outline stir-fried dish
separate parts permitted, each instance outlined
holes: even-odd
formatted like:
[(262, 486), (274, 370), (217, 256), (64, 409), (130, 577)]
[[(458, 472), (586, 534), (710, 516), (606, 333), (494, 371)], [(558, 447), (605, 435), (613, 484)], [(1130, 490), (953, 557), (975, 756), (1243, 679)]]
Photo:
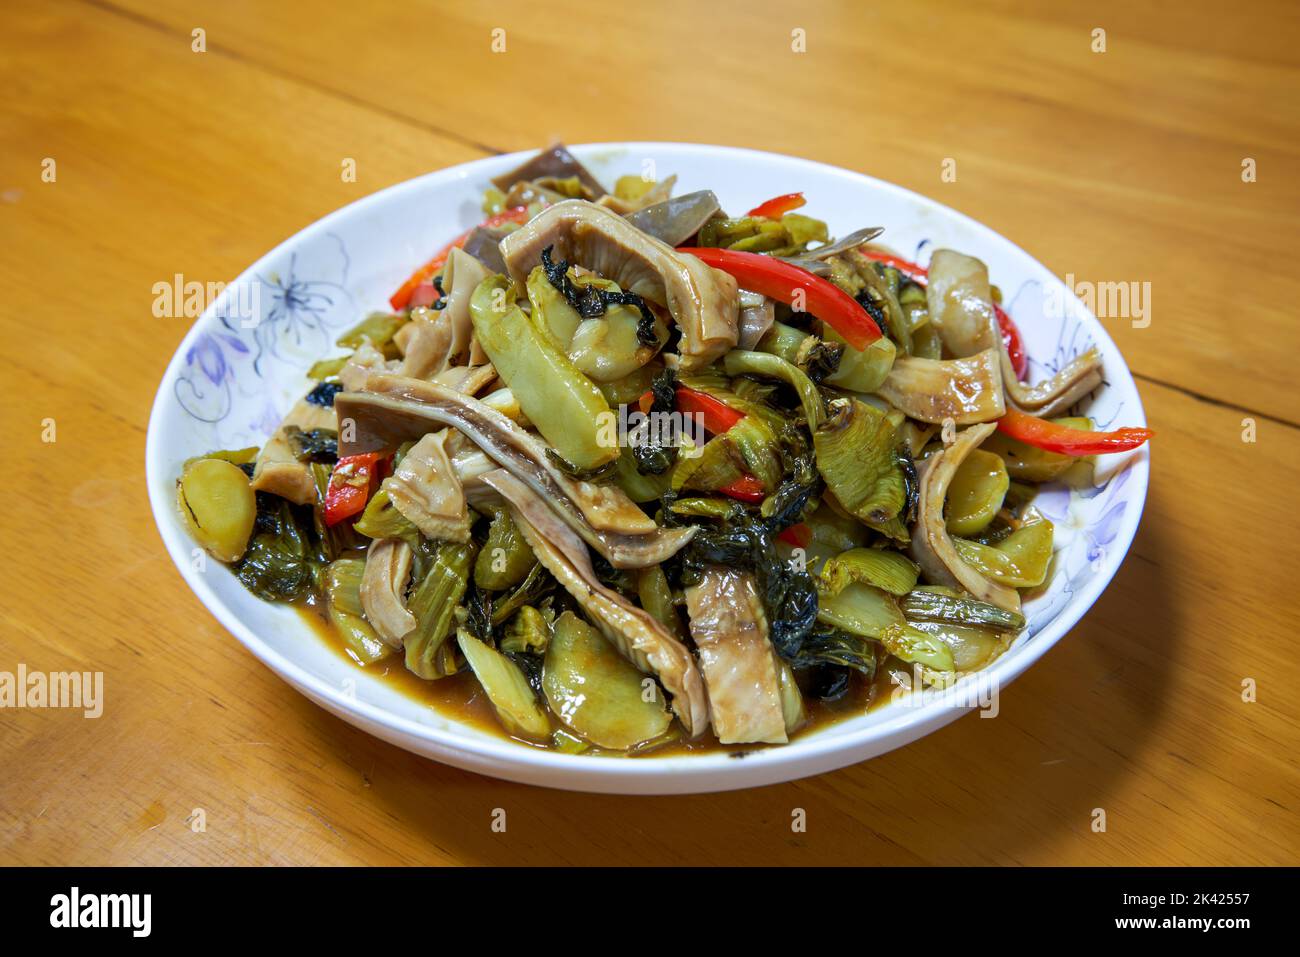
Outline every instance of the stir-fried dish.
[(1134, 428), (1099, 433), (1072, 409), (1102, 382), (1100, 355), (1087, 351), (1044, 381), (1028, 384), (1025, 350), (983, 263), (966, 252), (937, 248), (924, 269), (873, 244), (882, 229), (865, 228), (833, 241), (824, 222), (801, 213), (802, 194), (780, 195), (740, 215), (724, 213), (711, 190), (672, 196), (673, 182), (622, 177), (611, 192), (559, 144), (493, 182), (484, 199), (485, 222), (449, 244), (396, 291), (389, 304), (338, 339), (341, 355), (322, 358), (308, 373), (313, 383), (263, 447), (213, 453), (186, 463), (178, 482), (178, 506), (195, 539), (262, 599), (308, 605), (324, 616), (359, 666), (397, 657), (420, 680), (466, 682), (513, 739), (573, 753), (641, 753), (696, 738), (728, 744), (786, 743), (806, 725), (810, 711), (886, 674), (917, 687), (944, 686), (996, 659), (1024, 627), (1021, 602), (1048, 578), (1054, 527), (1033, 505), (1037, 485), (1064, 477), (1087, 456), (1136, 448), (1151, 434)]

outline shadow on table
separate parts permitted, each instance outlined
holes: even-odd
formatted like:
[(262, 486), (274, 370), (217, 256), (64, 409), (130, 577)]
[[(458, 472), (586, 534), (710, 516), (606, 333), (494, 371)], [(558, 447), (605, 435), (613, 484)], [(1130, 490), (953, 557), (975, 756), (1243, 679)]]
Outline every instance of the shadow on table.
[[(1148, 520), (1114, 581), (1079, 625), (1001, 696), (1001, 717), (984, 721), (972, 714), (905, 748), (841, 771), (788, 784), (723, 794), (643, 798), (571, 793), (498, 781), (438, 764), (372, 738), (299, 699), (327, 745), (338, 749), (368, 778), (363, 800), (401, 824), (393, 847), (373, 845), (365, 860), (428, 863), (448, 860), (480, 864), (841, 864), (1051, 863), (1065, 840), (1090, 841), (1093, 808), (1108, 808), (1164, 708), (1169, 663), (1178, 654), (1179, 610), (1168, 589), (1176, 557), (1165, 552), (1157, 522)], [(1071, 848), (1071, 861), (1087, 861), (1094, 844)], [(506, 810), (506, 832), (491, 829), (496, 808)], [(809, 823), (802, 833), (790, 825), (800, 811)], [(371, 836), (363, 821), (354, 825), (364, 838)]]

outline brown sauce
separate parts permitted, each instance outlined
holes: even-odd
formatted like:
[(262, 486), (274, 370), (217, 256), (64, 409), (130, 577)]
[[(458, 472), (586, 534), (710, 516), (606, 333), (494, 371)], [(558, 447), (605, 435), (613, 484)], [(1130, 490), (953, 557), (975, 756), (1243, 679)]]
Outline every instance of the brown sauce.
[[(407, 669), (400, 654), (394, 654), (363, 668), (351, 654), (330, 623), (312, 606), (298, 608), (304, 619), (325, 644), (355, 667), (379, 678), (401, 694), (432, 709), (442, 716), (527, 747), (538, 748), (543, 746), (508, 735), (498, 721), (490, 703), (472, 673), (467, 671), (437, 680), (424, 680)], [(892, 687), (886, 675), (879, 671), (874, 680), (868, 681), (856, 673), (852, 676), (848, 691), (839, 701), (827, 702), (805, 697), (804, 704), (807, 721), (793, 734), (792, 741), (847, 718), (858, 716), (888, 699)], [(666, 756), (724, 751), (739, 757), (758, 748), (777, 747), (782, 745), (722, 744), (710, 731), (694, 740), (679, 738), (636, 753)], [(600, 749), (592, 748), (581, 753), (589, 756), (604, 753)], [(621, 756), (625, 752), (607, 752)]]

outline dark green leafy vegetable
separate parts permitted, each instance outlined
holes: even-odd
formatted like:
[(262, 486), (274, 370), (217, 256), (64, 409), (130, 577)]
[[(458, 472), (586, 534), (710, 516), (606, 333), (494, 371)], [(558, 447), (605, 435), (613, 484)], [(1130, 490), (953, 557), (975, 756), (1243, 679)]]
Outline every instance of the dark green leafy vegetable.
[(267, 601), (297, 601), (316, 593), (317, 577), (320, 571), (318, 558), (313, 549), (309, 533), (290, 502), (260, 491), (257, 495), (257, 515), (252, 538), (244, 555), (233, 567), (236, 575), (248, 590)]
[(333, 464), (338, 460), (338, 441), (337, 432), (331, 429), (320, 428), (305, 431), (292, 424), (284, 427), (284, 434), (295, 457), (301, 462), (315, 462)]
[(625, 305), (637, 308), (641, 316), (637, 330), (638, 340), (642, 345), (659, 346), (655, 317), (641, 296), (627, 291), (614, 292), (592, 284), (579, 284), (574, 282), (568, 273), (570, 265), (566, 259), (554, 264), (551, 256), (552, 246), (547, 246), (541, 253), (542, 267), (549, 282), (584, 319), (597, 318), (604, 315), (610, 305)]

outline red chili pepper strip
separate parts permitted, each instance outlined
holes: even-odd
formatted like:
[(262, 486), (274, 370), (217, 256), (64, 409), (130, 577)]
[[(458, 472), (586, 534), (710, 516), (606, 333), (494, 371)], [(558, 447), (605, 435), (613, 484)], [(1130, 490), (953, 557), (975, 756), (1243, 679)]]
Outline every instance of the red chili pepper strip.
[[(1024, 379), (1028, 371), (1028, 358), (1021, 335), (1013, 320), (998, 304), (994, 303), (994, 308), (1002, 339), (1015, 372), (1020, 379)], [(873, 250), (859, 249), (860, 253), (868, 259), (892, 266), (919, 284), (925, 285), (928, 279), (928, 270), (914, 263), (892, 255)]]
[[(399, 311), (407, 307), (417, 287), (426, 281), (431, 280), (444, 265), (452, 249), (461, 247), (475, 230), (471, 229), (462, 234), (444, 247), (430, 260), (412, 274), (390, 298), (390, 304), (394, 310)], [(483, 228), (492, 228), (508, 223), (523, 223), (527, 221), (528, 211), (527, 206), (516, 206), (489, 217), (480, 224)]]
[(1028, 372), (1028, 357), (1019, 331), (1013, 320), (1000, 306), (995, 303), (994, 308), (1002, 339), (1014, 371), (1019, 379), (1023, 380)]
[(1135, 449), (1153, 437), (1154, 431), (1145, 428), (1127, 427), (1110, 432), (1094, 432), (1070, 428), (1014, 410), (1010, 408), (997, 422), (998, 429), (1012, 438), (1041, 449), (1066, 455), (1081, 456), (1119, 452)]
[(711, 395), (683, 386), (678, 386), (676, 390), (677, 410), (689, 416), (701, 415), (705, 429), (714, 434), (724, 433), (745, 417), (744, 413), (737, 411)]
[(777, 219), (787, 213), (804, 206), (806, 202), (802, 192), (796, 192), (778, 196), (764, 202), (750, 210), (746, 215)]
[(379, 452), (340, 457), (334, 468), (326, 493), (324, 515), (326, 525), (331, 527), (363, 511), (376, 485), (383, 458)]
[(709, 265), (735, 277), (741, 287), (787, 304), (794, 304), (797, 294), (802, 293), (802, 310), (811, 313), (831, 326), (840, 336), (857, 350), (861, 350), (881, 336), (881, 330), (858, 302), (830, 282), (801, 268), (766, 255), (717, 248), (679, 247), (678, 251), (696, 256)]
[(766, 498), (766, 492), (762, 482), (755, 476), (746, 474), (726, 486), (717, 490), (725, 495), (750, 504), (759, 504)]
[(786, 528), (777, 535), (777, 539), (793, 546), (806, 549), (811, 543), (813, 539), (812, 529), (806, 524), (798, 523)]

